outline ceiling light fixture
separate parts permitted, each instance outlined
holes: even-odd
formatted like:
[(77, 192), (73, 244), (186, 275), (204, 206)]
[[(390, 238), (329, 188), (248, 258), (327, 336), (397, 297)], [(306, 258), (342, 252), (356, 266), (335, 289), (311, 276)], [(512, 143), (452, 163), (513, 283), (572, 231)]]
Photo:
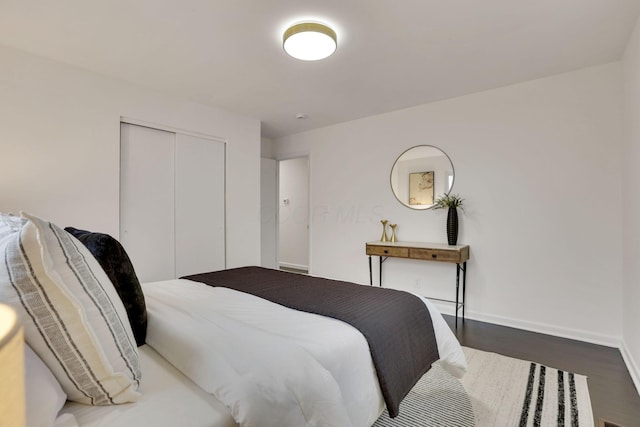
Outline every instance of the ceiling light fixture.
[(290, 27), (284, 32), (283, 39), (283, 48), (289, 55), (297, 59), (309, 61), (313, 61), (323, 59), (334, 53), (337, 47), (337, 37), (335, 31), (323, 24), (315, 22), (302, 22)]

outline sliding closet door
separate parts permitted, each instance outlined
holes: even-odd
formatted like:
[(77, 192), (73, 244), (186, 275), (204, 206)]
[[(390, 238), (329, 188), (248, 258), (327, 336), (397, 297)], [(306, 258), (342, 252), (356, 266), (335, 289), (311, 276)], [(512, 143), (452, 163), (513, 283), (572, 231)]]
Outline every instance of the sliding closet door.
[(175, 210), (176, 224), (176, 271), (177, 277), (223, 269), (225, 268), (225, 143), (180, 134), (176, 134)]
[(122, 123), (121, 128), (121, 171), (120, 194), (120, 240), (131, 259), (139, 279), (143, 282), (175, 278), (175, 273), (174, 184), (175, 133)]
[(139, 279), (144, 282), (172, 279), (186, 275), (225, 269), (225, 146), (223, 142), (123, 123), (121, 127), (121, 182), (120, 231), (121, 241), (130, 256)]

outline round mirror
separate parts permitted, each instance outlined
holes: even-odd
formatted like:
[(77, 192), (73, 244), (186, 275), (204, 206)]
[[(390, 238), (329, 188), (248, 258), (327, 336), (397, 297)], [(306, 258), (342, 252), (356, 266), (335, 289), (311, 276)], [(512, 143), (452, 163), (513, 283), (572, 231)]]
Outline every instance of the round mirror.
[(401, 154), (394, 163), (390, 176), (391, 188), (396, 198), (404, 205), (412, 209), (427, 209), (432, 208), (437, 198), (450, 192), (454, 182), (454, 169), (451, 160), (443, 151), (436, 147), (428, 145), (423, 145), (410, 148)]

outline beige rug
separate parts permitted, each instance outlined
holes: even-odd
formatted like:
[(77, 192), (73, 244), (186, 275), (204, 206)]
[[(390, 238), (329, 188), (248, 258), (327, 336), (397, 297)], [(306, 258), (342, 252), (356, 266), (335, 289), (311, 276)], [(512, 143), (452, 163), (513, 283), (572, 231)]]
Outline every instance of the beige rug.
[(469, 365), (468, 371), (460, 382), (436, 365), (422, 378), (401, 404), (399, 417), (389, 419), (386, 410), (373, 427), (452, 427), (456, 426), (499, 427), (565, 427), (593, 427), (594, 423), (586, 376), (561, 371), (532, 362), (517, 359), (464, 347), (464, 351)]
[(570, 426), (593, 427), (594, 423), (586, 376), (561, 371), (531, 362), (468, 348), (463, 348), (470, 368), (461, 381), (471, 398), (477, 426)]

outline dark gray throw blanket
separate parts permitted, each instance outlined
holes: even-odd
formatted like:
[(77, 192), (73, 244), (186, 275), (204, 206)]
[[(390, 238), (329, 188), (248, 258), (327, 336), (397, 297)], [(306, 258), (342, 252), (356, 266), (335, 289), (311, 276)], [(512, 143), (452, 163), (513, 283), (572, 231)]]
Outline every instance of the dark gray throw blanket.
[(369, 287), (356, 284), (257, 267), (243, 267), (233, 269), (187, 276), (182, 278), (204, 283), (211, 286), (228, 288), (254, 295), (293, 309), (326, 316), (347, 322), (360, 331), (368, 341), (372, 358), (388, 411), (392, 418), (398, 415), (400, 403), (416, 383), (430, 368), (432, 363), (439, 359), (437, 345), (429, 311), (421, 300), (412, 294), (391, 289)]

